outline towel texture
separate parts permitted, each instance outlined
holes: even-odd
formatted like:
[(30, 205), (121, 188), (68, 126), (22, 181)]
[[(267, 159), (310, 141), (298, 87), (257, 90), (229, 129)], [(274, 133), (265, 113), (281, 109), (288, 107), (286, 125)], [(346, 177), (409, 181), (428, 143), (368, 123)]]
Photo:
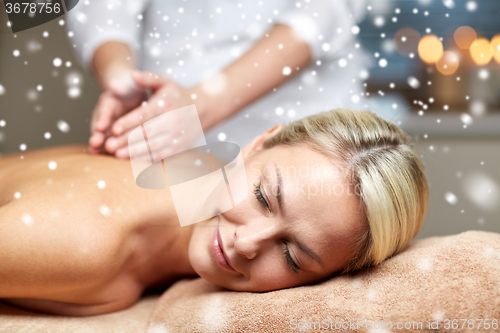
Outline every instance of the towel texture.
[[(148, 333), (207, 332), (291, 332), (298, 331), (321, 332), (325, 331), (368, 332), (499, 332), (500, 325), (500, 234), (480, 231), (469, 231), (456, 235), (423, 239), (412, 242), (405, 251), (385, 261), (381, 264), (349, 275), (337, 276), (318, 284), (264, 293), (247, 293), (227, 291), (200, 278), (192, 280), (181, 280), (164, 293), (157, 303), (149, 322)], [(490, 328), (486, 329), (485, 323), (489, 323)], [(474, 319), (466, 322), (460, 319)], [(495, 319), (498, 326), (494, 329)], [(477, 319), (489, 320), (481, 322)]]
[(158, 297), (157, 295), (149, 295), (141, 299), (134, 305), (124, 310), (112, 313), (93, 316), (79, 317), (58, 316), (41, 314), (22, 310), (0, 302), (0, 333), (108, 333), (137, 333), (146, 331), (148, 320), (152, 312)]

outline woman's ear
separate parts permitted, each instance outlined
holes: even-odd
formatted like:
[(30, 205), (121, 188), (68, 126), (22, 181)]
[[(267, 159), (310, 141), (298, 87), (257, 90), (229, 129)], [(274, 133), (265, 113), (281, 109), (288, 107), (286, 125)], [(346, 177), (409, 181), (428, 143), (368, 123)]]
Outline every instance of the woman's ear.
[(281, 123), (272, 127), (263, 133), (259, 135), (242, 149), (242, 155), (245, 160), (252, 153), (254, 153), (262, 149), (263, 149), (264, 142), (269, 139), (275, 135), (284, 127)]

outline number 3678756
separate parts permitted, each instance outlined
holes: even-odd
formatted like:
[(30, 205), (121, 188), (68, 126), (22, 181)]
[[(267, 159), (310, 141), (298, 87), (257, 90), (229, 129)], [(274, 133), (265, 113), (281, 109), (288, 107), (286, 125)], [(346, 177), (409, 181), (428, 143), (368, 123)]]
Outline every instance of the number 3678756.
[(15, 4), (9, 3), (5, 3), (7, 14), (14, 13), (48, 13), (46, 14), (55, 13), (60, 13), (61, 9), (60, 3), (14, 3)]

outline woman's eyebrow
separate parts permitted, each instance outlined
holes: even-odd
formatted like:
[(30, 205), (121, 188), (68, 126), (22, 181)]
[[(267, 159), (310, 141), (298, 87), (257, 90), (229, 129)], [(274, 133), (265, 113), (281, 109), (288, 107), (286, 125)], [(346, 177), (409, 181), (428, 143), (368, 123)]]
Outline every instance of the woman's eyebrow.
[[(284, 199), (282, 195), (283, 180), (279, 171), (279, 169), (275, 163), (274, 162), (275, 167), (277, 183), (277, 193), (275, 193), (276, 199), (278, 203), (278, 206), (282, 215), (284, 216), (285, 212), (284, 205)], [(297, 240), (296, 241), (296, 242), (300, 249), (314, 260), (317, 262), (324, 268), (321, 258), (311, 250)]]
[(283, 183), (281, 175), (279, 171), (279, 169), (275, 163), (275, 167), (277, 182), (277, 188), (278, 190), (276, 194), (276, 197), (280, 211), (282, 214), (283, 216), (285, 213), (282, 195), (282, 185)]

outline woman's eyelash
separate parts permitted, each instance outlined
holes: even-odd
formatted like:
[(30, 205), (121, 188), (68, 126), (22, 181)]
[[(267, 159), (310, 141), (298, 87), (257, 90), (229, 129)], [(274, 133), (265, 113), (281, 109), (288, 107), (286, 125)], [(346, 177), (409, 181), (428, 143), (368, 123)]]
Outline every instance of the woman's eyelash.
[(257, 199), (266, 209), (270, 211), (270, 209), (269, 205), (263, 196), (261, 190), (261, 185), (260, 183), (257, 185), (254, 184), (254, 194), (255, 194)]
[[(263, 196), (261, 190), (261, 185), (260, 183), (256, 184), (258, 185), (254, 184), (254, 195), (255, 193), (257, 199), (264, 207), (270, 211), (270, 209), (269, 205)], [(299, 268), (294, 261), (291, 256), (289, 252), (288, 246), (285, 242), (285, 250), (284, 252), (287, 263), (293, 270), (296, 274), (297, 273)]]
[(291, 256), (289, 252), (288, 246), (285, 242), (285, 249), (284, 254), (285, 252), (285, 257), (289, 266), (293, 269), (295, 273), (299, 273), (298, 272), (299, 267), (296, 265)]

